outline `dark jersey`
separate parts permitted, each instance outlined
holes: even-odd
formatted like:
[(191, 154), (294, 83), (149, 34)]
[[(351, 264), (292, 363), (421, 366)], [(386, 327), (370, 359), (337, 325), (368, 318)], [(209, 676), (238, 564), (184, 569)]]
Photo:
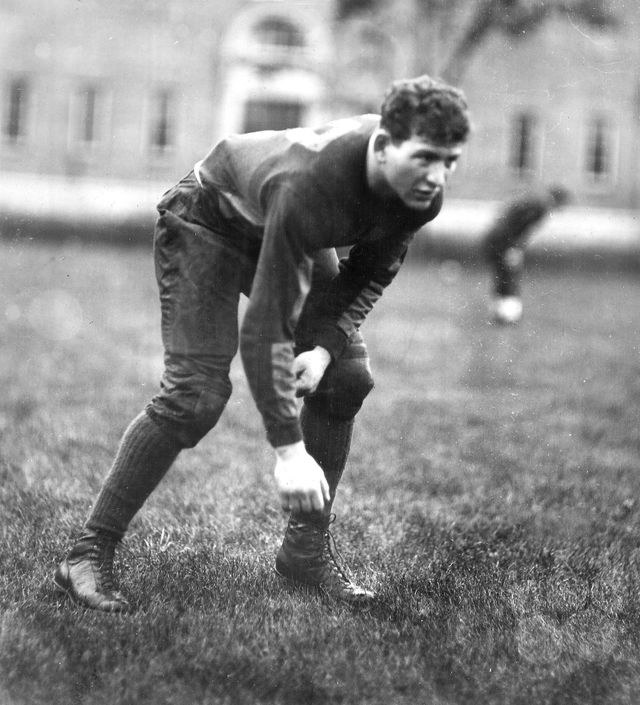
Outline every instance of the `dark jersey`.
[(553, 202), (546, 193), (541, 195), (531, 195), (513, 202), (506, 207), (498, 217), (484, 240), (485, 249), (488, 254), (501, 255), (508, 247), (524, 246), (532, 231), (533, 227), (539, 223), (549, 212), (553, 206)]
[(437, 197), (428, 212), (410, 210), (398, 199), (382, 199), (371, 192), (366, 182), (366, 158), (369, 138), (379, 124), (379, 117), (371, 115), (336, 121), (319, 129), (300, 128), (231, 136), (219, 142), (195, 168), (202, 187), (220, 202), (221, 210), (227, 213), (232, 236), (261, 239), (259, 260), (241, 332), (240, 349), (249, 385), (265, 424), (269, 441), (276, 447), (301, 440), (292, 370), (294, 329), (310, 287), (313, 258), (325, 248), (350, 246), (349, 256), (341, 262), (339, 274), (329, 286), (318, 308), (314, 344), (326, 348), (334, 359), (338, 357), (386, 287), (395, 276), (416, 230), (436, 216), (442, 206), (442, 196)]

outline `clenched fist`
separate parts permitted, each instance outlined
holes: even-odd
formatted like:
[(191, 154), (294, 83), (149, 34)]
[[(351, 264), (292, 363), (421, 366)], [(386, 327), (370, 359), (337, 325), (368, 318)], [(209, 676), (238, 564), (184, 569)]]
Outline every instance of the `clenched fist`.
[(282, 509), (286, 511), (307, 513), (313, 511), (323, 511), (325, 503), (330, 501), (330, 490), (323, 471), (313, 458), (307, 453), (304, 443), (300, 442), (276, 448), (276, 462), (274, 475)]
[(293, 371), (296, 381), (296, 396), (302, 396), (315, 392), (327, 368), (331, 361), (331, 357), (328, 351), (321, 346), (317, 346), (312, 350), (302, 353), (295, 358), (293, 364)]

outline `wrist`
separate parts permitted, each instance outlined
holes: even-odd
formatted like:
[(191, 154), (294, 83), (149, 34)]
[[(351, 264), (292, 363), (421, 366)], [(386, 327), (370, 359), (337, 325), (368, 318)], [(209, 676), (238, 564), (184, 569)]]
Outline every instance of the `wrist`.
[(325, 368), (329, 365), (332, 359), (331, 355), (327, 349), (317, 344), (314, 348), (314, 353), (318, 355), (324, 364)]
[(275, 451), (278, 458), (282, 460), (286, 460), (300, 454), (301, 452), (305, 452), (305, 449), (303, 441), (299, 441), (294, 443), (275, 447)]

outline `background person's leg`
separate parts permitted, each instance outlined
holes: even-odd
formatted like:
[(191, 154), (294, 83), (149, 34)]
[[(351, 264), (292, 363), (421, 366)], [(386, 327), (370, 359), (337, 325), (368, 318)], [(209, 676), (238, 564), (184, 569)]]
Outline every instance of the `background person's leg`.
[(520, 296), (521, 292), (521, 284), (524, 265), (524, 253), (522, 248), (517, 246), (513, 246), (506, 249), (499, 259), (496, 274), (496, 293), (501, 296)]
[(511, 246), (495, 258), (494, 265), (494, 296), (491, 303), (492, 312), (494, 320), (499, 323), (512, 324), (520, 321), (523, 309), (521, 295), (521, 284), (524, 267), (524, 252), (522, 248), (517, 246)]

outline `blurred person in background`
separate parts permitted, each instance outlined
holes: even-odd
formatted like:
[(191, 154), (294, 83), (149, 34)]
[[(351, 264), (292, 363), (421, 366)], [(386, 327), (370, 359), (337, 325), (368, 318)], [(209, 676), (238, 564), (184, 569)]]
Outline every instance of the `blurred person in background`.
[(568, 203), (570, 199), (569, 191), (561, 186), (554, 185), (538, 193), (532, 192), (513, 200), (504, 207), (483, 239), (482, 246), (484, 256), (491, 269), (492, 281), (490, 311), (495, 322), (503, 324), (515, 324), (521, 320), (523, 312), (521, 289), (525, 258), (525, 249), (535, 229), (548, 214)]
[[(247, 379), (275, 456), (275, 485), (288, 522), (275, 564), (277, 574), (295, 583), (315, 587), (328, 596), (351, 603), (371, 601), (374, 593), (356, 584), (336, 554), (329, 526), (334, 518), (331, 509), (350, 448), (354, 418), (373, 385), (367, 349), (358, 328), (399, 270), (415, 232), (440, 213), (446, 183), (462, 153), (470, 128), (466, 99), (459, 90), (427, 76), (393, 82), (384, 99), (380, 114), (338, 120), (318, 129), (302, 128), (234, 135), (221, 140), (159, 203), (154, 239), (154, 259), (159, 290), (165, 367), (158, 393), (125, 430), (113, 463), (78, 538), (54, 574), (56, 588), (83, 606), (112, 612), (129, 610), (129, 603), (113, 581), (114, 552), (132, 520), (183, 449), (194, 447), (217, 423), (232, 392), (228, 369), (239, 348)], [(242, 292), (250, 298), (238, 337), (238, 302)], [(339, 261), (335, 247), (350, 247), (349, 254)]]

